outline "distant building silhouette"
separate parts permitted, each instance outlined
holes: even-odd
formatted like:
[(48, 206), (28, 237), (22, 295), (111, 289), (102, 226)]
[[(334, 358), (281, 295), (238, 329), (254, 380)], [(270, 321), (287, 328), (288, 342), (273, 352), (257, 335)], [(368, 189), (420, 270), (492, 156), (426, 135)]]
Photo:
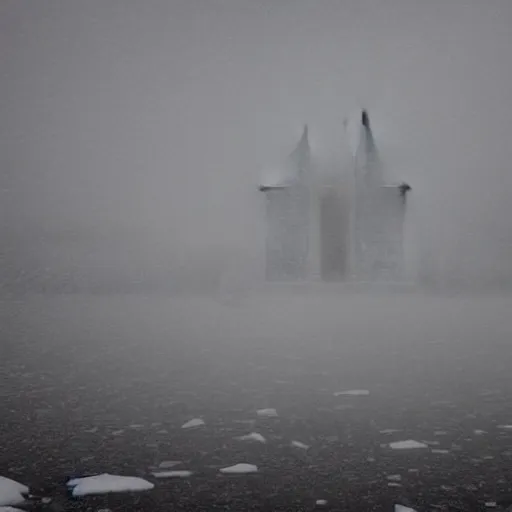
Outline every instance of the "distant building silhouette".
[[(341, 169), (338, 177), (321, 178), (313, 176), (307, 125), (297, 146), (288, 158), (283, 175), (272, 183), (262, 183), (258, 189), (265, 193), (267, 222), (266, 248), (266, 278), (270, 281), (300, 281), (313, 279), (318, 275), (325, 281), (341, 281), (349, 278), (359, 281), (399, 281), (405, 279), (404, 227), (407, 193), (412, 189), (408, 184), (390, 185), (385, 182), (381, 163), (370, 124), (368, 113), (364, 110), (361, 115), (359, 144), (355, 155), (353, 183), (352, 188), (341, 179)], [(318, 242), (319, 261), (313, 261), (311, 240)], [(312, 237), (312, 231), (318, 235)]]
[(402, 281), (405, 277), (404, 229), (406, 206), (406, 193), (412, 189), (407, 184), (391, 185), (384, 183), (383, 166), (378, 153), (367, 112), (362, 111), (360, 139), (355, 158), (355, 179), (354, 202), (352, 220), (352, 250), (351, 273), (353, 278), (359, 281)]
[(308, 139), (308, 129), (305, 125), (302, 136), (297, 146), (288, 159), (286, 172), (277, 183), (260, 185), (260, 190), (264, 192), (266, 197), (267, 225), (266, 250), (266, 279), (272, 281), (292, 281), (303, 280), (308, 277), (309, 236), (310, 214), (310, 149)]

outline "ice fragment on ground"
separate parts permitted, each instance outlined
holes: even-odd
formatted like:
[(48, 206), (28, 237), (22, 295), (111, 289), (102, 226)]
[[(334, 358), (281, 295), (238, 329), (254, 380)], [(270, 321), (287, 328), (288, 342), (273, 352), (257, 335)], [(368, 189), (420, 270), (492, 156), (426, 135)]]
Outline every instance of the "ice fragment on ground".
[(394, 511), (395, 512), (416, 512), (416, 510), (409, 507), (404, 506), (399, 504), (395, 504)]
[(73, 488), (72, 495), (76, 497), (92, 494), (102, 494), (116, 492), (125, 492), (146, 491), (154, 488), (154, 484), (142, 478), (136, 477), (113, 475), (106, 473), (98, 475), (81, 478), (75, 478), (68, 481), (67, 486)]
[(199, 418), (194, 418), (183, 424), (181, 428), (184, 429), (189, 428), (193, 428), (205, 425), (205, 421)]
[(351, 404), (339, 404), (334, 407), (334, 409), (340, 411), (353, 409), (355, 407)]
[(162, 461), (158, 466), (159, 469), (169, 469), (177, 465), (181, 464), (181, 461)]
[(403, 441), (393, 442), (388, 445), (392, 449), (400, 450), (409, 449), (415, 449), (428, 448), (428, 445), (425, 444), (414, 440), (405, 440)]
[(387, 476), (387, 480), (397, 482), (401, 481), (402, 478), (400, 474), (392, 474)]
[(297, 448), (307, 450), (311, 447), (308, 445), (299, 441), (292, 440), (291, 445)]
[(220, 472), (224, 474), (243, 474), (254, 473), (258, 471), (258, 469), (256, 465), (249, 464), (245, 463), (240, 463), (229, 467), (221, 468)]
[(261, 409), (257, 410), (257, 415), (261, 417), (277, 417), (278, 415), (276, 409), (272, 408), (264, 408), (266, 409)]
[(152, 475), (156, 478), (185, 478), (190, 477), (193, 473), (192, 471), (186, 470), (172, 470), (168, 471), (157, 471), (152, 473)]
[(266, 439), (260, 434), (255, 432), (252, 432), (252, 433), (245, 435), (237, 437), (236, 439), (243, 441), (253, 441), (262, 443), (266, 443)]
[(0, 506), (18, 505), (22, 503), (26, 500), (23, 495), (29, 493), (29, 488), (26, 486), (9, 478), (0, 476)]
[(327, 500), (323, 499), (318, 499), (315, 504), (319, 506), (323, 506), (327, 505)]
[(334, 396), (368, 396), (371, 392), (368, 390), (359, 389), (355, 389), (353, 390), (339, 391), (334, 393)]

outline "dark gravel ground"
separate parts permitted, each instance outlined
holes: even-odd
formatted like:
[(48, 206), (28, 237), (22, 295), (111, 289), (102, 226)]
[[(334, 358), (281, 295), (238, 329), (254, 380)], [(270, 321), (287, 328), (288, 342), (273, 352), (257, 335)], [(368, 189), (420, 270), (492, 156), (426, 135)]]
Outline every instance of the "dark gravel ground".
[[(495, 309), (472, 304), (464, 311), (447, 312), (439, 305), (429, 311), (417, 329), (405, 325), (403, 337), (396, 339), (399, 306), (380, 317), (381, 329), (366, 331), (367, 319), (350, 325), (348, 338), (339, 323), (295, 330), (292, 337), (284, 338), (286, 319), (267, 330), (247, 335), (248, 310), (238, 317), (231, 304), (202, 325), (201, 334), (186, 335), (189, 318), (182, 318), (186, 308), (170, 315), (175, 324), (167, 339), (161, 328), (155, 330), (151, 315), (130, 316), (136, 307), (101, 313), (73, 304), (73, 321), (63, 322), (72, 308), (61, 299), (58, 306), (42, 312), (42, 297), (36, 302), (19, 301), (4, 318), (5, 341), (0, 366), (0, 474), (19, 481), (53, 500), (52, 510), (133, 510), (148, 511), (231, 510), (272, 510), (391, 511), (397, 502), (420, 510), (503, 510), (512, 503), (512, 430), (502, 426), (512, 424), (512, 331), (505, 322), (507, 305), (500, 302)], [(147, 477), (157, 485), (151, 492), (115, 494), (75, 499), (68, 498), (64, 484), (69, 476), (101, 472)], [(195, 471), (191, 478), (156, 480), (150, 476), (151, 468), (166, 460), (182, 460), (176, 468)], [(217, 469), (240, 462), (256, 464), (260, 471), (255, 475), (220, 476)], [(397, 451), (389, 449), (389, 442), (407, 439), (429, 442), (429, 449)], [(255, 431), (266, 437), (266, 444), (238, 441), (235, 437)], [(334, 392), (346, 389), (369, 389), (370, 396), (335, 396)], [(179, 427), (193, 417), (204, 418), (206, 426), (185, 431)], [(277, 408), (278, 418), (258, 418), (255, 410), (267, 407)], [(124, 310), (130, 328), (120, 329), (120, 310)], [(293, 439), (311, 446), (309, 451), (290, 446)], [(317, 499), (327, 499), (327, 505), (315, 505)], [(237, 344), (235, 333), (245, 333)], [(217, 323), (230, 321), (230, 329)], [(458, 325), (465, 317), (470, 326)], [(211, 327), (211, 343), (205, 342)], [(431, 333), (424, 332), (431, 321)]]

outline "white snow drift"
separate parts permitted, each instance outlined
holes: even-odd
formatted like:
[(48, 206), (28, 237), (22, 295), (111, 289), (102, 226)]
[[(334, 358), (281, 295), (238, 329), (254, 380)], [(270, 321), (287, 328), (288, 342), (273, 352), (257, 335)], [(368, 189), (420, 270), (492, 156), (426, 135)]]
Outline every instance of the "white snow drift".
[(415, 449), (421, 449), (428, 448), (428, 445), (414, 440), (405, 440), (403, 441), (399, 441), (390, 443), (389, 446), (392, 449), (398, 450)]
[(236, 439), (242, 441), (251, 441), (255, 442), (266, 443), (266, 440), (263, 435), (260, 434), (255, 432), (252, 432), (252, 433), (245, 435), (237, 437)]
[(242, 474), (255, 473), (259, 471), (256, 465), (249, 464), (245, 463), (240, 463), (229, 467), (221, 468), (220, 472), (224, 474)]
[(183, 424), (181, 428), (184, 429), (191, 428), (195, 428), (200, 426), (204, 426), (205, 424), (204, 420), (203, 420), (199, 418), (194, 418)]
[(22, 503), (26, 500), (23, 495), (29, 493), (29, 488), (22, 484), (6, 477), (0, 476), (0, 506), (18, 505)]
[(359, 389), (355, 389), (353, 390), (339, 391), (334, 393), (334, 396), (366, 396), (370, 395), (370, 391), (368, 390)]
[(276, 409), (272, 408), (264, 408), (266, 409), (261, 409), (257, 411), (257, 415), (261, 417), (277, 417), (278, 415)]
[(76, 497), (94, 494), (103, 494), (117, 492), (134, 492), (150, 490), (154, 488), (154, 484), (144, 479), (138, 477), (122, 476), (105, 473), (92, 476), (72, 479), (67, 482), (67, 486), (73, 488), (72, 495)]
[(157, 471), (152, 473), (152, 476), (156, 478), (186, 478), (192, 476), (193, 472), (188, 470), (169, 470), (167, 471)]

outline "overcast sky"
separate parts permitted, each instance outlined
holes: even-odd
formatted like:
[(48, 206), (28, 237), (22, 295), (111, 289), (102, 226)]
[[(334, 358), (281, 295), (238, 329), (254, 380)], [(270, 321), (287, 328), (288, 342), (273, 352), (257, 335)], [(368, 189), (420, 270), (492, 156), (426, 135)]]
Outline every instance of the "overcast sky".
[(431, 262), (455, 270), (460, 259), (472, 273), (510, 272), (502, 245), (511, 240), (512, 144), (510, 140), (512, 56), (512, 2), (506, 0), (165, 0), (2, 0), (0, 7), (0, 185), (3, 264), (12, 272), (97, 275), (174, 274), (193, 268), (233, 261), (233, 272), (253, 272), (263, 266), (263, 202), (256, 189), (262, 170), (293, 149), (305, 122), (309, 123), (312, 149), (316, 157), (340, 156), (343, 145), (343, 119), (363, 106), (369, 110), (377, 142), (393, 179), (407, 179), (413, 187), (411, 202), (423, 240), (429, 240)]

